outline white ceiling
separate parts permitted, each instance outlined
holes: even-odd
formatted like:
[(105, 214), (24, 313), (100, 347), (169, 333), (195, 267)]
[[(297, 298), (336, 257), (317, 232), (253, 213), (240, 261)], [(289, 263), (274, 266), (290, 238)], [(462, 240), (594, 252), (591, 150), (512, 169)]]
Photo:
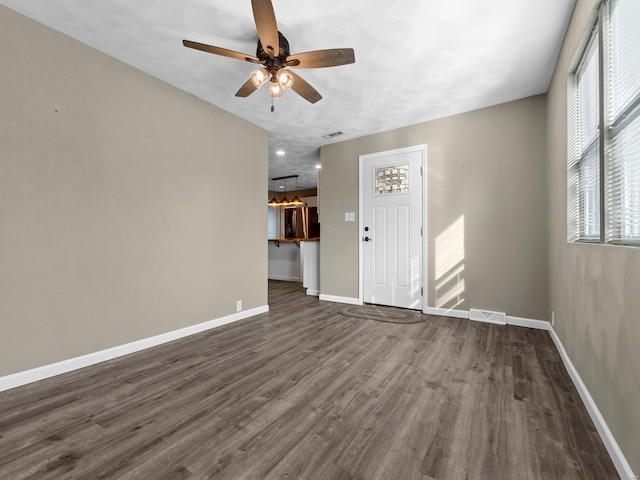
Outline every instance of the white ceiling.
[[(269, 177), (299, 174), (299, 188), (315, 187), (319, 146), (476, 109), (546, 92), (575, 0), (377, 0), (357, 1), (335, 0), (272, 0), (280, 31), (288, 38), (292, 54), (316, 49), (354, 47), (356, 64), (322, 69), (296, 70), (325, 97), (313, 106), (290, 90), (275, 102), (276, 111), (272, 113), (266, 87), (245, 99), (233, 96), (256, 65), (182, 47), (182, 38), (255, 55), (257, 38), (250, 0), (0, 0), (0, 4), (11, 8), (255, 124), (269, 131)], [(328, 141), (322, 136), (340, 130), (346, 135)], [(277, 148), (287, 152), (283, 158), (275, 155)]]

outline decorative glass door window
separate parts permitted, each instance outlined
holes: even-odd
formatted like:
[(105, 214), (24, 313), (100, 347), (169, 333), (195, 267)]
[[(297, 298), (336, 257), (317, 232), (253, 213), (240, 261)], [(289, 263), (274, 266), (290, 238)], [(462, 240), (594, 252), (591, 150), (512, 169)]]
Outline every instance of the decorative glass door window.
[(409, 164), (375, 168), (375, 179), (374, 183), (375, 187), (374, 195), (398, 194), (409, 193)]

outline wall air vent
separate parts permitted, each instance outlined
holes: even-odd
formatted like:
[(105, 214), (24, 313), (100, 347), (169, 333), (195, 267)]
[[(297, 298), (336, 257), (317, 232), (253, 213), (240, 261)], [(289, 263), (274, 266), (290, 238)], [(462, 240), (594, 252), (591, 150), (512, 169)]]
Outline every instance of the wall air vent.
[(507, 322), (506, 313), (500, 312), (495, 312), (483, 310), (475, 309), (470, 309), (470, 315), (469, 319), (482, 322), (491, 323), (502, 325), (506, 325)]
[(345, 134), (341, 131), (337, 131), (326, 135), (323, 135), (322, 138), (329, 139), (339, 136), (344, 135)]

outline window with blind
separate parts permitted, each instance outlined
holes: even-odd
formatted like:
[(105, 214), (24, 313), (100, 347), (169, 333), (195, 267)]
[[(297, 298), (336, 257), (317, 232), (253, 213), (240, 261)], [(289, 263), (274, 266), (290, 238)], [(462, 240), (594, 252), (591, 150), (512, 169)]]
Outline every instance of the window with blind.
[(573, 112), (575, 125), (572, 131), (570, 160), (572, 183), (576, 187), (575, 197), (577, 205), (573, 212), (574, 218), (570, 220), (576, 225), (577, 240), (592, 241), (598, 241), (600, 237), (600, 105), (599, 97), (600, 87), (598, 37), (597, 29), (592, 34), (575, 73), (575, 86)]
[(607, 165), (606, 179), (608, 226), (607, 240), (616, 243), (640, 243), (640, 27), (640, 0), (616, 0), (609, 3), (607, 11), (607, 51), (608, 101), (606, 106), (608, 126)]
[(603, 2), (597, 24), (587, 43), (573, 75), (572, 90), (569, 95), (568, 208), (568, 241), (575, 241), (640, 245), (640, 28), (640, 0), (608, 0)]

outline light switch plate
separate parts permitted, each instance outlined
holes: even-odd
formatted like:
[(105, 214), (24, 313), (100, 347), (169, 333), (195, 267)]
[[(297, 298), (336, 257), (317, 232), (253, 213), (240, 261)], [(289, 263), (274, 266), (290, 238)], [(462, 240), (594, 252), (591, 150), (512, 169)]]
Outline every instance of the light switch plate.
[(344, 221), (347, 222), (349, 221), (349, 212), (345, 212), (344, 217)]

